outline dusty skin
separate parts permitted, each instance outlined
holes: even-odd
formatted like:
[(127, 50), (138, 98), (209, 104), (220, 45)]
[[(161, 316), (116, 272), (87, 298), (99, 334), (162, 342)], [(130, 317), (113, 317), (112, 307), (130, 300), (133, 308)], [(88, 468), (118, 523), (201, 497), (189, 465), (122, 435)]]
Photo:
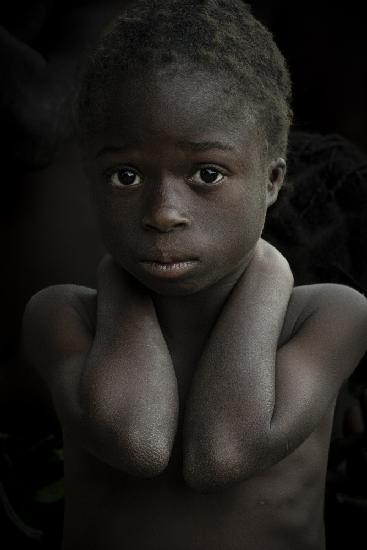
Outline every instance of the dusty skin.
[(38, 292), (27, 305), (23, 323), (23, 348), (26, 359), (40, 374), (49, 389), (64, 435), (65, 465), (65, 521), (63, 550), (324, 550), (323, 503), (328, 448), (336, 398), (342, 382), (350, 375), (367, 347), (367, 305), (365, 297), (349, 287), (332, 284), (293, 287), (293, 276), (285, 258), (261, 237), (267, 207), (275, 201), (284, 178), (285, 164), (282, 159), (265, 159), (261, 135), (247, 111), (234, 102), (224, 115), (221, 110), (223, 97), (217, 83), (191, 72), (189, 77), (133, 79), (111, 92), (111, 118), (85, 148), (84, 155), (103, 238), (109, 253), (99, 266), (97, 290), (68, 284), (50, 287)]

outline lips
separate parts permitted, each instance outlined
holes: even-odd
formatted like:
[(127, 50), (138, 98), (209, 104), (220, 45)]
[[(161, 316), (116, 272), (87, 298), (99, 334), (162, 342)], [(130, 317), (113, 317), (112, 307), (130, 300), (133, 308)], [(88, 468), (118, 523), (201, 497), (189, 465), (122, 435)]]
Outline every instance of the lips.
[(197, 258), (190, 257), (168, 256), (159, 256), (161, 257), (147, 258), (143, 258), (139, 260), (142, 262), (147, 262), (161, 264), (168, 264), (181, 263), (197, 261)]
[(153, 255), (148, 253), (146, 256), (140, 258), (140, 262), (150, 262), (160, 264), (168, 264), (197, 261), (199, 259), (189, 254), (176, 253), (172, 252), (163, 252), (165, 253), (160, 252)]
[(166, 256), (157, 258), (140, 260), (140, 264), (144, 270), (146, 272), (153, 276), (168, 279), (174, 279), (189, 274), (194, 269), (198, 262), (198, 260), (190, 258), (190, 259), (179, 256), (173, 255), (171, 256)]

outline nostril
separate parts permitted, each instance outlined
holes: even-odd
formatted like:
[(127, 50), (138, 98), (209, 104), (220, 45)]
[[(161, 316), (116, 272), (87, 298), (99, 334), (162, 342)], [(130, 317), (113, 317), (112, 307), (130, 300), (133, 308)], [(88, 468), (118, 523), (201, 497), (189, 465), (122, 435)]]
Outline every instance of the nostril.
[(171, 231), (175, 229), (182, 229), (189, 225), (189, 221), (187, 217), (181, 214), (177, 209), (165, 207), (161, 209), (153, 211), (143, 217), (142, 222), (143, 227), (147, 229), (156, 231), (163, 232)]
[(163, 232), (167, 232), (172, 231), (177, 229), (181, 229), (185, 228), (187, 224), (185, 223), (171, 223), (169, 224), (165, 223), (147, 222), (143, 222), (143, 227), (146, 229), (153, 231)]

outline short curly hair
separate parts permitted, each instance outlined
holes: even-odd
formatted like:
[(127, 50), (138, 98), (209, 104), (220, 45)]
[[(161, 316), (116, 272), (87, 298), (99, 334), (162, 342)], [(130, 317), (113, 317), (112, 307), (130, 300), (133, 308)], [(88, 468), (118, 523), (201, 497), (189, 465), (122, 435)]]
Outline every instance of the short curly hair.
[(268, 155), (272, 158), (286, 156), (288, 135), (292, 119), (291, 100), (291, 81), (286, 62), (274, 41), (272, 35), (251, 13), (250, 7), (239, 0), (138, 0), (127, 4), (108, 26), (89, 58), (84, 71), (77, 104), (78, 119), (81, 139), (95, 129), (97, 120), (101, 120), (108, 101), (108, 87), (114, 80), (142, 70), (160, 70), (192, 66), (222, 77), (230, 86), (231, 92), (249, 101), (265, 134)]

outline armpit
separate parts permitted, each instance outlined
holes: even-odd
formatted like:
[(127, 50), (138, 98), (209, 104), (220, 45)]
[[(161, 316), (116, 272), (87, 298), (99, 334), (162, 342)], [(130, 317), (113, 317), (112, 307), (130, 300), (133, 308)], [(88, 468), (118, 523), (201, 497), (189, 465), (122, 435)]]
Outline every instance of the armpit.
[(79, 291), (77, 295), (77, 299), (75, 303), (75, 306), (80, 316), (83, 320), (86, 327), (92, 336), (94, 337), (96, 328), (97, 306), (97, 294), (96, 290), (91, 288), (85, 287), (79, 287)]
[(312, 294), (312, 289), (314, 285), (301, 285), (303, 286), (294, 287), (289, 303), (281, 334), (278, 343), (277, 349), (278, 349), (289, 341), (298, 331), (303, 324), (312, 313), (314, 308), (311, 300)]

